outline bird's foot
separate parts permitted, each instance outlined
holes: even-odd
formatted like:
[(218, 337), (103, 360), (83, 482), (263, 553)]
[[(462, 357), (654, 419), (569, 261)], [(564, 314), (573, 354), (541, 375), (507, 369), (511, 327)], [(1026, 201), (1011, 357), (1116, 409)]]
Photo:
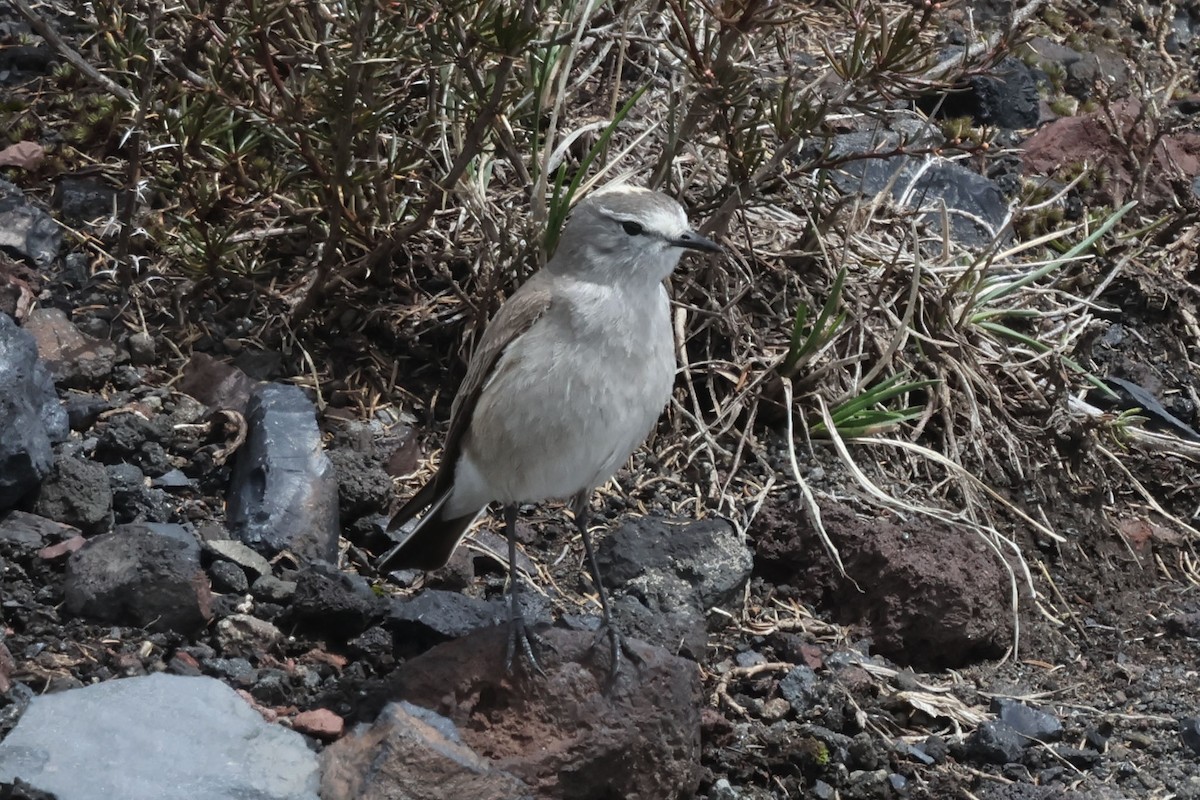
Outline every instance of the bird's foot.
[(609, 646), (609, 684), (615, 683), (622, 670), (623, 661), (627, 659), (640, 667), (645, 663), (644, 658), (626, 644), (624, 637), (613, 623), (609, 622), (601, 625), (593, 644), (593, 648), (600, 648), (602, 639), (607, 638)]
[(545, 673), (540, 664), (534, 652), (534, 645), (541, 646), (545, 644), (544, 640), (528, 628), (522, 615), (517, 615), (510, 620), (508, 641), (506, 650), (505, 669), (510, 675), (513, 671), (514, 660), (518, 651), (530, 672), (544, 677)]

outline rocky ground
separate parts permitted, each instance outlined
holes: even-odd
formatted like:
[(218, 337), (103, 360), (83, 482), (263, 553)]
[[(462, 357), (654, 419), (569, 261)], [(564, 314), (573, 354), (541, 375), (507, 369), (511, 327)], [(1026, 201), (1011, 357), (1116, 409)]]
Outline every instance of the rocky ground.
[[(60, 226), (93, 231), (84, 221), (108, 214), (115, 194), (94, 177), (62, 181), (47, 208), (34, 191), (0, 183), (0, 798), (977, 798), (991, 800), (1200, 799), (1200, 271), (1164, 267), (1142, 257), (1096, 294), (1105, 311), (1071, 356), (1118, 390), (1119, 401), (1076, 393), (1112, 416), (1136, 406), (1160, 439), (1130, 439), (1116, 461), (1097, 454), (1100, 422), (1063, 423), (1068, 391), (1021, 421), (1039, 458), (1002, 476), (985, 475), (1016, 508), (1001, 536), (949, 519), (872, 504), (829, 448), (802, 449), (797, 466), (814, 491), (846, 576), (840, 575), (813, 525), (802, 491), (789, 479), (787, 428), (765, 418), (754, 428), (757, 467), (776, 476), (743, 527), (697, 509), (687, 475), (655, 480), (658, 454), (676, 445), (666, 424), (632, 468), (595, 501), (601, 564), (634, 656), (613, 679), (605, 647), (594, 647), (599, 606), (583, 569), (582, 544), (557, 506), (524, 509), (520, 529), (528, 617), (537, 621), (545, 676), (504, 671), (505, 549), (496, 520), (486, 519), (444, 570), (380, 576), (370, 567), (389, 540), (379, 527), (401, 479), (425, 469), (442, 417), (422, 426), (407, 412), (404, 398), (366, 413), (340, 398), (346, 383), (313, 386), (299, 348), (262, 347), (257, 321), (224, 311), (217, 288), (168, 294), (170, 305), (196, 301), (197, 326), (175, 326), (91, 259)], [(1062, 163), (1100, 164), (1101, 179), (1080, 183), (1061, 210), (1065, 216), (1136, 197), (1170, 222), (1143, 235), (1161, 242), (1162, 266), (1194, 245), (1200, 136), (1190, 129), (1200, 104), (1178, 86), (1151, 135), (1142, 128), (1164, 60), (1192, 61), (1199, 10), (1180, 3), (1170, 36), (1149, 42), (1136, 10), (1120, 5), (1053, 22), (1088, 36), (1033, 37), (1032, 52), (972, 81), (947, 116), (968, 117), (1002, 131), (986, 170), (904, 156), (853, 161), (834, 178), (841, 192), (894, 194), (896, 202), (937, 218), (942, 203), (961, 212), (953, 226), (955, 240), (980, 246), (1003, 223), (1009, 189), (1020, 178), (1051, 175)], [(5, 81), (27, 80), (54, 60), (42, 46), (7, 52)], [(416, 375), (406, 392), (450, 396), (458, 376)], [(835, 154), (879, 149), (878, 133), (839, 131)], [(946, 45), (961, 44), (962, 18), (948, 15)], [(1098, 86), (1123, 99), (1089, 110)], [(26, 178), (21, 153), (0, 152)]]

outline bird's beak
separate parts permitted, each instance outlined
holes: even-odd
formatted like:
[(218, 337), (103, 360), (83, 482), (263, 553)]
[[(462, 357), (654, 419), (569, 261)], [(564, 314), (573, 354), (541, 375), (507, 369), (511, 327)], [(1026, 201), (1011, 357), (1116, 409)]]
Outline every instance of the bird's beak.
[(719, 244), (692, 231), (687, 231), (675, 239), (670, 240), (670, 244), (683, 248), (715, 253), (720, 253), (724, 250)]

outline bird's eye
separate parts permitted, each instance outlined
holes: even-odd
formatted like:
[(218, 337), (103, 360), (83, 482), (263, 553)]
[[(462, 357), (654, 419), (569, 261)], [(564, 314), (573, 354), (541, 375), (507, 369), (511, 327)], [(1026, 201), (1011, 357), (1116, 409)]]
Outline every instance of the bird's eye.
[(644, 231), (643, 225), (633, 221), (625, 221), (621, 223), (625, 233), (631, 236), (641, 235)]

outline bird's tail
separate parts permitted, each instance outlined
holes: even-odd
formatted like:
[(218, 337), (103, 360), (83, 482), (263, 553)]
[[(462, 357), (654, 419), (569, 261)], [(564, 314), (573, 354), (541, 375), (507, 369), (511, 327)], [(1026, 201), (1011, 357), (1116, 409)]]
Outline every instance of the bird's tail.
[(433, 570), (444, 566), (474, 520), (483, 509), (458, 517), (446, 517), (441, 513), (452, 490), (452, 486), (439, 492), (432, 480), (394, 515), (387, 526), (389, 532), (399, 529), (424, 509), (429, 509), (406, 536), (378, 560), (376, 567), (382, 573), (397, 569)]

